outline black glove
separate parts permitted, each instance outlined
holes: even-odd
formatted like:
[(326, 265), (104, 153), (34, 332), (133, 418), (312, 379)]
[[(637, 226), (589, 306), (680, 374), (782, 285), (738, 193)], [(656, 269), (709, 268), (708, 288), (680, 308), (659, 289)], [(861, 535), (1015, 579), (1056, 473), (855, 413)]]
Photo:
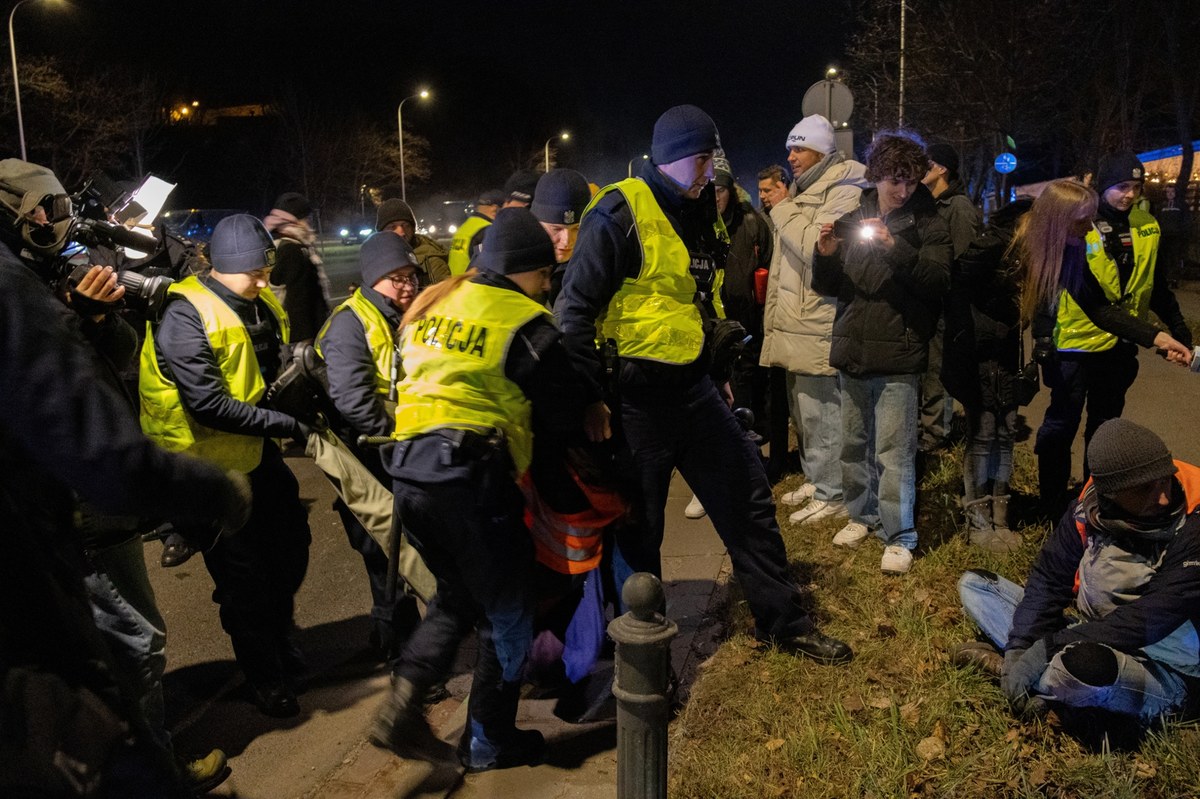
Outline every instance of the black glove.
[(246, 525), (250, 518), (253, 498), (250, 481), (246, 475), (238, 471), (228, 470), (223, 481), (219, 481), (217, 489), (213, 492), (213, 521), (203, 527), (194, 523), (184, 524), (174, 522), (174, 532), (182, 536), (188, 545), (195, 551), (204, 552), (211, 550), (222, 536), (233, 536)]
[(1033, 360), (1037, 363), (1044, 366), (1049, 365), (1057, 360), (1057, 350), (1050, 338), (1034, 338)]
[(1023, 710), (1032, 690), (1048, 665), (1049, 657), (1045, 640), (1041, 638), (1027, 649), (1012, 649), (1005, 652), (1000, 685), (1003, 692), (1013, 707), (1019, 712)]

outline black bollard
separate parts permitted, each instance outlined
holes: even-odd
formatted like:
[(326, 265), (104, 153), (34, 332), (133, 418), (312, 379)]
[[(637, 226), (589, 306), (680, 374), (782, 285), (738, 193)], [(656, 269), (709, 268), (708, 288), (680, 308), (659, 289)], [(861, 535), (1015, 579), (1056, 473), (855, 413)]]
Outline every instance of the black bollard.
[(667, 732), (669, 705), (667, 693), (670, 670), (670, 642), (678, 633), (678, 626), (659, 611), (665, 606), (661, 582), (653, 574), (638, 572), (627, 579), (622, 590), (622, 599), (629, 612), (609, 623), (608, 634), (616, 643), (615, 674), (613, 693), (617, 700), (618, 799), (667, 799)]

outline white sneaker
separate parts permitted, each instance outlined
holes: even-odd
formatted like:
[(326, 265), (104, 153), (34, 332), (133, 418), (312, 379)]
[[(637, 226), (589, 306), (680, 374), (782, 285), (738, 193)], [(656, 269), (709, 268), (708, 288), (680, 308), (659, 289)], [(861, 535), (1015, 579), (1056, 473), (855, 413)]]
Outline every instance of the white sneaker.
[(869, 530), (865, 524), (851, 521), (842, 528), (833, 538), (833, 544), (838, 547), (855, 548), (868, 536)]
[(897, 545), (887, 545), (884, 551), (881, 562), (881, 571), (886, 574), (899, 575), (905, 574), (910, 570), (913, 559), (912, 552), (908, 548)]
[(805, 525), (810, 524), (833, 517), (847, 515), (848, 511), (843, 503), (839, 501), (828, 501), (814, 499), (804, 508), (791, 514), (789, 518), (791, 522)]
[(685, 517), (692, 519), (698, 519), (706, 516), (706, 511), (697, 496), (694, 493), (692, 498), (684, 510)]
[(801, 505), (810, 500), (814, 496), (816, 488), (814, 483), (806, 482), (797, 489), (783, 494), (780, 499), (783, 504), (793, 506)]

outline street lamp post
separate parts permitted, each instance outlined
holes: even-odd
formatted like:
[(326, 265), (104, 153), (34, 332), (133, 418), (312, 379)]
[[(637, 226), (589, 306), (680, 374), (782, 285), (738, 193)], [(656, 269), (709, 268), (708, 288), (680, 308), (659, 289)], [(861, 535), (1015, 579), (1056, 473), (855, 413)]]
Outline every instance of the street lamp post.
[[(628, 162), (627, 171), (627, 177), (632, 179), (632, 166), (635, 161), (639, 160), (639, 157), (635, 157)], [(641, 160), (648, 160), (649, 156), (648, 154), (642, 154), (640, 157)]]
[(397, 112), (398, 120), (398, 135), (400, 154), (400, 175), (402, 195), (402, 200), (406, 202), (406, 191), (404, 165), (404, 150), (402, 120), (402, 108), (405, 102), (412, 99), (428, 99), (431, 93), (427, 90), (422, 90), (416, 95), (410, 96), (405, 98), (399, 103)]
[(570, 138), (569, 133), (565, 131), (558, 135), (553, 136), (546, 140), (544, 147), (545, 159), (545, 170), (546, 172), (550, 171), (550, 167), (549, 144), (556, 139), (567, 140)]
[(13, 7), (10, 13), (8, 27), (15, 99), (15, 104), (18, 126), (21, 160), (27, 160), (26, 146), (24, 133), (16, 51), (14, 33), (14, 19), (17, 9), (22, 5), (31, 0), (19, 0)]

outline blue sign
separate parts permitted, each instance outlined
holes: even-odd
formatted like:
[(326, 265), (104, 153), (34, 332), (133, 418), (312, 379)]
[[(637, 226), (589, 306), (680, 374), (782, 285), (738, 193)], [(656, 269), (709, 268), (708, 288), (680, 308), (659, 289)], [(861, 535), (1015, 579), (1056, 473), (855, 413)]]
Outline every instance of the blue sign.
[(1008, 174), (1014, 171), (1017, 166), (1017, 159), (1015, 155), (1008, 152), (1004, 152), (997, 156), (994, 162), (994, 167), (996, 171), (1002, 174)]

